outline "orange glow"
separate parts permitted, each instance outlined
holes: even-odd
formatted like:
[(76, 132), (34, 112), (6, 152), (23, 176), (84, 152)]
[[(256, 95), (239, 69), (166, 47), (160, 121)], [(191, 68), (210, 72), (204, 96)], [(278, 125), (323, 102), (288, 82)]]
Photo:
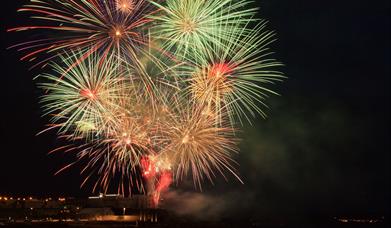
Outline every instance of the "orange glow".
[(96, 91), (95, 91), (88, 89), (82, 89), (80, 92), (80, 96), (84, 97), (88, 99), (92, 100), (96, 99)]
[(143, 174), (145, 178), (150, 179), (148, 178), (153, 177), (157, 174), (155, 173), (156, 171), (155, 166), (154, 164), (149, 157), (142, 157), (141, 162), (140, 161), (143, 170), (144, 170)]
[(181, 26), (184, 33), (191, 33), (195, 31), (197, 26), (195, 25), (197, 24), (189, 19), (184, 19), (181, 25)]
[[(208, 107), (214, 107), (218, 110), (225, 101), (225, 96), (233, 92), (233, 84), (234, 80), (233, 76), (235, 65), (227, 63), (217, 63), (202, 67), (199, 71), (195, 73), (192, 82), (191, 89), (195, 99), (201, 103), (208, 105)], [(213, 110), (207, 110), (215, 115), (217, 113)]]
[(118, 41), (122, 39), (121, 38), (125, 35), (125, 32), (126, 34), (124, 26), (120, 24), (116, 24), (115, 26), (114, 24), (108, 32), (109, 36), (114, 40)]
[(135, 6), (135, 4), (133, 0), (117, 0), (116, 2), (116, 6), (117, 10), (121, 11), (123, 13), (131, 13), (133, 10)]
[(131, 140), (132, 139), (129, 138), (125, 139), (125, 143), (126, 145), (130, 145), (131, 144)]
[(188, 134), (186, 134), (182, 140), (182, 143), (185, 144), (189, 142), (189, 138), (190, 138)]
[(156, 187), (155, 192), (153, 196), (153, 202), (156, 207), (158, 206), (160, 199), (161, 192), (166, 190), (171, 185), (172, 181), (172, 175), (170, 171), (166, 171), (161, 174)]
[(212, 65), (209, 71), (208, 76), (211, 77), (216, 77), (218, 78), (224, 76), (228, 76), (233, 71), (233, 67), (226, 63), (220, 63)]
[(139, 217), (134, 215), (123, 215), (119, 216), (115, 215), (98, 215), (100, 216), (95, 216), (94, 219), (95, 221), (106, 222), (131, 222), (131, 221), (135, 222), (139, 220)]

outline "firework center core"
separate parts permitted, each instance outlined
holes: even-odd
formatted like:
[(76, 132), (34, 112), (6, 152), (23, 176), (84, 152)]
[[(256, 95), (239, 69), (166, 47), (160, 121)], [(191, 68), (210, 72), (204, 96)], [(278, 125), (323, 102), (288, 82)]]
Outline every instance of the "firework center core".
[(182, 29), (184, 33), (193, 33), (191, 32), (195, 31), (196, 27), (196, 23), (193, 21), (189, 19), (184, 19), (181, 25)]
[(82, 89), (80, 92), (80, 96), (81, 96), (88, 99), (92, 100), (96, 99), (96, 92), (90, 89)]
[(189, 142), (190, 138), (189, 134), (187, 134), (183, 137), (182, 142), (182, 144), (185, 144)]
[(208, 77), (212, 78), (213, 77), (218, 78), (229, 75), (233, 70), (231, 66), (227, 63), (219, 63), (217, 64), (213, 64), (210, 68), (209, 72), (208, 73)]
[(134, 2), (131, 0), (117, 0), (117, 10), (119, 10), (123, 12), (124, 13), (129, 13), (133, 10), (134, 6)]
[(114, 26), (111, 30), (110, 32), (109, 30), (109, 34), (112, 38), (113, 39), (117, 40), (121, 39), (121, 38), (125, 33), (125, 31), (123, 27), (121, 26)]

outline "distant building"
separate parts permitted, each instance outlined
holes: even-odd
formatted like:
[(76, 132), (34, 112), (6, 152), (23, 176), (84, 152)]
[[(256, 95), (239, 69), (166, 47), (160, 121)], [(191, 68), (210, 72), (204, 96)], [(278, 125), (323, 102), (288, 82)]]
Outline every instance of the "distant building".
[(141, 195), (136, 195), (126, 198), (121, 195), (113, 194), (100, 194), (97, 196), (92, 196), (84, 199), (70, 198), (59, 198), (55, 199), (49, 198), (42, 199), (24, 198), (7, 198), (5, 201), (4, 196), (0, 201), (0, 220), (21, 221), (27, 220), (32, 221), (81, 221), (100, 221), (123, 222), (157, 222), (158, 218), (158, 212), (153, 207), (152, 201), (149, 196)]

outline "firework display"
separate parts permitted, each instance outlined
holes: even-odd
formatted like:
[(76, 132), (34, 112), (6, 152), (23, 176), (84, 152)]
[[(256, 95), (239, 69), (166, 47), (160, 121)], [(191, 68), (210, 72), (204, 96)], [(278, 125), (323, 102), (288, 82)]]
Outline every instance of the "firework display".
[(201, 190), (204, 180), (212, 182), (218, 173), (225, 178), (230, 174), (241, 182), (234, 157), (238, 152), (238, 130), (243, 122), (250, 122), (258, 114), (265, 117), (264, 109), (267, 96), (275, 93), (267, 86), (283, 80), (284, 76), (278, 69), (282, 64), (270, 57), (269, 44), (274, 41), (274, 33), (266, 30), (266, 23), (256, 18), (257, 9), (251, 7), (251, 1), (245, 0), (32, 0), (18, 11), (28, 13), (35, 24), (8, 29), (15, 32), (41, 31), (35, 39), (11, 46), (24, 54), (22, 60), (39, 60), (34, 66), (40, 65), (45, 72), (36, 77), (43, 94), (41, 100), (44, 112), (50, 119), (47, 130), (54, 130), (59, 137), (67, 140), (68, 144), (52, 152), (64, 151), (74, 153), (77, 159), (58, 171), (63, 171), (77, 163), (85, 164), (81, 172), (85, 177), (82, 186), (92, 181), (94, 191), (108, 192), (114, 187), (119, 194), (130, 195), (134, 190), (152, 195), (155, 206), (159, 203), (160, 194), (174, 182), (178, 184), (185, 179), (192, 179), (195, 187)]

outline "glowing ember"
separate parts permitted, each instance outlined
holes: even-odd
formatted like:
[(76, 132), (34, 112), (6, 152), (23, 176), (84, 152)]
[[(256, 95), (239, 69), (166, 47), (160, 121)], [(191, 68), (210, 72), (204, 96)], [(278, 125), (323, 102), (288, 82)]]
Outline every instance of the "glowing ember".
[(156, 174), (156, 170), (152, 161), (147, 157), (142, 157), (141, 161), (140, 161), (143, 172), (143, 176), (147, 179), (148, 179), (155, 176)]
[(143, 176), (148, 183), (153, 184), (149, 190), (154, 190), (151, 193), (154, 207), (157, 207), (159, 203), (161, 192), (165, 191), (169, 187), (172, 182), (172, 178), (171, 167), (166, 160), (164, 161), (155, 157), (152, 156), (148, 157), (143, 157), (140, 162), (143, 172)]
[(172, 181), (172, 177), (171, 172), (167, 171), (166, 171), (162, 173), (158, 182), (158, 184), (156, 188), (156, 191), (160, 192), (168, 188), (170, 185)]
[(189, 136), (187, 133), (182, 140), (182, 143), (185, 144), (189, 142)]
[(92, 100), (96, 99), (96, 91), (95, 91), (88, 89), (82, 89), (80, 92), (80, 96), (84, 97), (88, 99)]
[(113, 40), (114, 39), (119, 40), (121, 38), (125, 35), (125, 31), (123, 27), (124, 26), (116, 25), (118, 26), (114, 26), (109, 33)]
[(165, 191), (171, 185), (172, 181), (172, 176), (171, 172), (168, 171), (164, 171), (160, 176), (160, 177), (157, 183), (153, 197), (153, 201), (156, 208), (159, 204), (161, 192)]
[(117, 0), (116, 2), (116, 6), (117, 10), (121, 11), (123, 13), (128, 13), (132, 12), (135, 6), (135, 4), (133, 0)]
[[(194, 75), (192, 82), (191, 89), (193, 93), (195, 100), (201, 103), (206, 104), (208, 108), (214, 107), (217, 111), (221, 109), (221, 107), (227, 104), (226, 97), (234, 92), (234, 88), (235, 80), (232, 76), (236, 67), (235, 64), (223, 63), (217, 63), (207, 66), (201, 66), (199, 70)], [(219, 114), (213, 110), (206, 110), (211, 114)]]
[(196, 23), (192, 21), (189, 19), (185, 19), (184, 21), (183, 19), (182, 26), (181, 24), (182, 28), (182, 29), (184, 33), (193, 33), (191, 32), (195, 31), (196, 27)]
[(126, 145), (130, 145), (131, 144), (131, 140), (132, 139), (129, 138), (125, 139), (125, 143)]
[(226, 63), (220, 63), (212, 65), (208, 74), (208, 77), (216, 77), (218, 78), (223, 76), (227, 76), (232, 73), (233, 69), (233, 67)]

